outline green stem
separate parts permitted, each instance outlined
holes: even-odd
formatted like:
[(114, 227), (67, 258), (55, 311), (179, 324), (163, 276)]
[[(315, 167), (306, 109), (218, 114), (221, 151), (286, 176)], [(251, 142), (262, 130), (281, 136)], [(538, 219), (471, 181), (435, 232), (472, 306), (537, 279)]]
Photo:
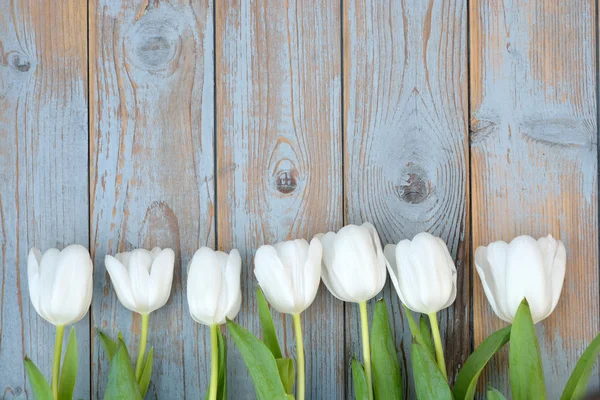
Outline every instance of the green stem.
[(53, 363), (52, 376), (52, 382), (51, 387), (53, 396), (55, 400), (59, 399), (58, 398), (58, 387), (60, 371), (60, 365), (62, 352), (62, 348), (64, 333), (65, 325), (56, 325), (56, 335), (55, 342)]
[(428, 314), (430, 321), (435, 347), (437, 361), (439, 368), (446, 379), (447, 379), (447, 375), (444, 355), (443, 350), (437, 318), (436, 313)]
[(138, 356), (136, 366), (136, 381), (139, 382), (142, 375), (146, 348), (148, 332), (149, 320), (149, 314), (142, 314), (141, 316), (142, 324), (140, 340), (140, 343), (138, 351)]
[(371, 365), (370, 347), (369, 332), (368, 319), (367, 306), (366, 301), (359, 302), (361, 322), (362, 336), (363, 358), (364, 368), (366, 376), (368, 391), (368, 396), (369, 400), (373, 400), (372, 376)]
[(209, 400), (216, 400), (217, 396), (218, 380), (218, 357), (219, 353), (218, 344), (218, 331), (219, 327), (218, 324), (213, 324), (210, 326), (211, 338), (211, 376), (209, 392)]
[(297, 372), (298, 376), (296, 399), (299, 400), (304, 400), (305, 396), (305, 373), (304, 350), (300, 313), (293, 315), (294, 328), (295, 332), (296, 343), (297, 363)]

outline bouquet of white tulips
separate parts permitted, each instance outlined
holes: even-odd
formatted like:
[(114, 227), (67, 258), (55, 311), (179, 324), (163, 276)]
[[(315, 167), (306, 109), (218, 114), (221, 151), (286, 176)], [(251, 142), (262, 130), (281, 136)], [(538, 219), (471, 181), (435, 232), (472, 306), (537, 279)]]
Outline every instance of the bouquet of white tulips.
[[(528, 236), (520, 236), (508, 243), (500, 241), (475, 250), (475, 264), (487, 298), (498, 317), (511, 324), (491, 335), (480, 344), (458, 371), (447, 372), (437, 314), (454, 303), (457, 293), (457, 269), (444, 240), (427, 233), (420, 233), (413, 238), (383, 247), (374, 226), (366, 222), (361, 226), (349, 225), (335, 232), (316, 235), (310, 242), (300, 239), (259, 247), (254, 258), (254, 273), (260, 287), (257, 291), (258, 310), (262, 329), (262, 340), (235, 322), (242, 301), (240, 281), (242, 261), (237, 249), (227, 253), (203, 247), (196, 252), (187, 268), (187, 296), (190, 315), (195, 321), (211, 328), (211, 375), (205, 398), (212, 400), (227, 398), (227, 348), (220, 326), (225, 324), (249, 370), (257, 399), (305, 399), (306, 386), (319, 382), (306, 382), (302, 314), (314, 301), (321, 281), (338, 300), (359, 304), (362, 338), (362, 359), (351, 358), (354, 398), (364, 400), (402, 399), (405, 393), (386, 304), (383, 300), (376, 301), (370, 327), (367, 302), (377, 296), (384, 286), (388, 274), (405, 310), (412, 336), (412, 367), (417, 398), (422, 400), (437, 399), (471, 400), (475, 397), (479, 376), (490, 359), (510, 340), (509, 361), (512, 399), (546, 399), (546, 391), (539, 346), (534, 325), (550, 315), (559, 301), (566, 270), (566, 251), (562, 242), (549, 236), (538, 240)], [(31, 302), (40, 316), (56, 326), (56, 339), (50, 384), (29, 358), (24, 360), (35, 398), (47, 400), (71, 400), (74, 391), (77, 368), (77, 342), (73, 327), (63, 358), (62, 347), (64, 328), (82, 319), (91, 304), (93, 265), (88, 251), (83, 246), (73, 245), (62, 250), (50, 249), (43, 253), (33, 248), (27, 261)], [(111, 363), (104, 399), (143, 399), (152, 378), (153, 348), (146, 352), (150, 323), (150, 314), (165, 305), (170, 295), (175, 259), (174, 250), (155, 248), (151, 250), (140, 249), (105, 257), (105, 264), (118, 298), (124, 307), (141, 316), (141, 330), (136, 364), (132, 361), (121, 334), (114, 340), (102, 331), (97, 331)], [(577, 364), (560, 400), (582, 399), (600, 350), (600, 335), (594, 339)], [(291, 315), (296, 339), (295, 361), (283, 356), (269, 305), (278, 312)], [(487, 387), (487, 399), (505, 399), (500, 391)], [(457, 376), (454, 386), (449, 385), (448, 375)], [(417, 322), (412, 312), (422, 314)]]

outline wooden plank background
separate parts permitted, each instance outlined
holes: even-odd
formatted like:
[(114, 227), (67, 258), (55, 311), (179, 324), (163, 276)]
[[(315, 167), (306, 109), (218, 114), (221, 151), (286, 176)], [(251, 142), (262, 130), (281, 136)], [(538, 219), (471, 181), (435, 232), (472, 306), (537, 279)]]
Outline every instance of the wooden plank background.
[[(119, 304), (103, 264), (104, 255), (139, 247), (172, 247), (178, 255), (172, 294), (166, 306), (151, 315), (150, 343), (155, 347), (155, 368), (148, 398), (197, 398), (204, 395), (209, 379), (209, 331), (189, 318), (185, 293), (186, 265), (198, 247), (205, 245), (225, 250), (239, 248), (244, 261), (242, 285), (244, 301), (237, 321), (258, 334), (252, 255), (259, 245), (336, 229), (348, 223), (374, 222), (384, 243), (396, 242), (425, 230), (445, 238), (459, 267), (457, 303), (440, 315), (451, 381), (473, 347), (503, 323), (492, 314), (472, 265), (473, 249), (492, 240), (509, 240), (518, 234), (554, 235), (564, 240), (568, 254), (567, 275), (561, 301), (553, 315), (538, 326), (550, 398), (557, 398), (581, 352), (599, 330), (597, 112), (597, 6), (595, 0), (541, 1), (430, 0), (252, 1), (223, 0), (153, 1), (104, 0), (39, 2), (0, 0), (0, 398), (32, 398), (21, 360), (27, 353), (49, 376), (54, 330), (33, 311), (27, 291), (26, 258), (30, 247), (63, 247), (71, 243), (88, 244), (95, 262), (95, 294), (90, 314), (77, 325), (80, 357), (77, 398), (102, 398), (107, 377), (107, 361), (92, 328), (123, 334), (135, 350), (141, 321)], [(349, 358), (360, 351), (358, 311), (354, 305), (340, 303), (322, 287), (313, 306), (303, 315), (307, 362), (307, 399), (352, 399)], [(408, 397), (414, 398), (409, 352), (410, 336), (399, 300), (389, 283), (382, 292), (391, 314)], [(230, 340), (228, 375), (230, 399), (254, 399), (251, 381), (239, 354)], [(481, 378), (508, 394), (507, 354), (499, 355)], [(294, 357), (293, 330), (288, 316), (274, 316), (286, 355)]]

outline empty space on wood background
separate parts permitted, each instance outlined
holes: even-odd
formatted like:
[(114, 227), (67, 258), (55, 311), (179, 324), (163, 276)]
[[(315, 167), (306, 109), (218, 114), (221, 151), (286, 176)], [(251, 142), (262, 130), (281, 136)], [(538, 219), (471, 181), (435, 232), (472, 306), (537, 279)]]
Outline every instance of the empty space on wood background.
[[(177, 257), (170, 302), (151, 318), (155, 363), (148, 398), (203, 398), (210, 379), (210, 334), (190, 318), (185, 293), (186, 267), (198, 246), (239, 250), (242, 257), (242, 308), (236, 321), (257, 335), (260, 331), (252, 257), (259, 245), (312, 235), (367, 221), (374, 223), (385, 245), (427, 231), (445, 240), (458, 268), (458, 292), (455, 304), (440, 314), (448, 371), (455, 371), (483, 339), (505, 324), (493, 314), (472, 264), (475, 247), (525, 234), (561, 238), (567, 249), (567, 274), (560, 302), (552, 315), (537, 326), (549, 394), (560, 393), (582, 352), (600, 329), (598, 257), (597, 75), (597, 6), (595, 0), (551, 1), (422, 0), (250, 1), (232, 0), (156, 1), (98, 0), (0, 1), (0, 394), (7, 399), (32, 397), (21, 360), (33, 354), (40, 370), (51, 371), (54, 330), (35, 313), (27, 289), (27, 255), (31, 246), (43, 249), (77, 243), (89, 248), (95, 264), (92, 311), (77, 325), (80, 358), (75, 398), (103, 398), (109, 364), (95, 332), (96, 327), (114, 336), (119, 326), (134, 351), (141, 321), (119, 304), (103, 264), (105, 255), (137, 248), (172, 247)], [(304, 313), (308, 399), (344, 399), (353, 397), (350, 358), (361, 351), (359, 309), (334, 298), (322, 286), (312, 307)], [(415, 397), (410, 366), (411, 336), (400, 301), (389, 282), (380, 295), (387, 301), (407, 396)], [(228, 390), (230, 399), (254, 399), (251, 376), (228, 334)], [(480, 380), (508, 394), (507, 351), (494, 358)], [(294, 334), (290, 321), (277, 314), (274, 321), (286, 357), (294, 357)], [(599, 377), (595, 368), (591, 384), (598, 387)]]

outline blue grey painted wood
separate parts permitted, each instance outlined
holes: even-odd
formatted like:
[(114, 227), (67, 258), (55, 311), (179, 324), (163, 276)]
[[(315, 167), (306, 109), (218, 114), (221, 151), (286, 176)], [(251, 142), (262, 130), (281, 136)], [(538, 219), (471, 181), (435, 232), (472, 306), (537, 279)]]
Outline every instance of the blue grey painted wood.
[[(454, 379), (459, 366), (463, 364), (470, 351), (469, 310), (468, 161), (467, 120), (468, 99), (467, 82), (467, 45), (466, 0), (456, 0), (444, 2), (402, 1), (367, 2), (347, 0), (344, 4), (344, 76), (345, 208), (348, 223), (373, 222), (384, 244), (412, 238), (418, 232), (427, 231), (444, 239), (455, 258), (458, 271), (458, 290), (455, 304), (439, 314), (450, 380)], [(415, 397), (410, 362), (411, 336), (401, 303), (389, 281), (381, 295), (386, 300), (394, 329), (398, 355), (404, 370), (406, 392), (410, 399)], [(347, 304), (346, 323), (346, 355), (361, 354), (360, 320), (357, 305)], [(347, 363), (347, 377), (352, 375)], [(346, 390), (351, 391), (350, 378)]]
[[(86, 102), (87, 84), (86, 4), (61, 1), (51, 3), (0, 2), (0, 398), (5, 399), (33, 399), (23, 366), (23, 358), (27, 354), (50, 381), (55, 331), (53, 326), (38, 316), (29, 299), (27, 272), (27, 256), (30, 248), (35, 246), (43, 250), (52, 247), (62, 248), (73, 243), (88, 245), (88, 110)], [(89, 362), (89, 320), (87, 315), (76, 327), (80, 356), (76, 396), (88, 397), (90, 383)]]
[[(195, 323), (189, 315), (185, 293), (186, 266), (196, 249), (204, 245), (214, 246), (214, 219), (213, 142), (214, 110), (213, 10), (211, 1), (147, 3), (113, 0), (98, 0), (90, 3), (90, 23), (91, 109), (91, 240), (97, 266), (92, 324), (116, 337), (117, 329), (122, 331), (133, 355), (137, 354), (140, 320), (119, 303), (104, 267), (104, 256), (133, 248), (172, 247), (176, 253), (176, 265), (171, 296), (166, 306), (151, 314), (149, 346), (154, 346), (154, 368), (148, 398), (170, 399), (179, 398), (202, 398), (208, 385), (210, 353), (208, 329)], [(107, 381), (108, 361), (97, 337), (93, 336), (93, 398), (102, 398)]]
[[(256, 282), (252, 269), (252, 255), (261, 244), (296, 238), (310, 238), (316, 233), (340, 228), (342, 223), (341, 114), (341, 87), (340, 6), (338, 2), (273, 1), (262, 2), (220, 1), (216, 3), (217, 148), (218, 204), (218, 247), (224, 249), (239, 248), (244, 260), (242, 287), (244, 299), (237, 321), (257, 335), (260, 331), (255, 295)], [(315, 302), (303, 315), (303, 328), (306, 347), (306, 394), (309, 399), (346, 399), (344, 380), (343, 304), (332, 297), (323, 285)], [(250, 378), (239, 354), (230, 341), (232, 350), (229, 354), (229, 397), (237, 399), (251, 399), (255, 397)], [(294, 357), (295, 348), (291, 317), (276, 314), (275, 321), (281, 344), (286, 355)]]
[[(493, 240), (509, 240), (518, 235), (546, 236), (549, 232), (563, 241), (567, 250), (567, 271), (561, 298), (553, 314), (537, 326), (543, 355), (546, 381), (551, 398), (558, 398), (577, 360), (589, 342), (599, 331), (598, 285), (597, 108), (597, 67), (596, 62), (597, 4), (592, 1), (563, 2), (547, 1), (525, 2), (492, 2), (476, 0), (470, 3), (471, 55), (471, 152), (473, 207), (473, 246), (484, 245)], [(476, 343), (504, 324), (493, 315), (479, 283), (475, 278), (474, 293), (474, 333)], [(507, 356), (496, 357), (484, 379), (508, 394)], [(598, 387), (598, 378), (595, 372), (592, 387)]]

